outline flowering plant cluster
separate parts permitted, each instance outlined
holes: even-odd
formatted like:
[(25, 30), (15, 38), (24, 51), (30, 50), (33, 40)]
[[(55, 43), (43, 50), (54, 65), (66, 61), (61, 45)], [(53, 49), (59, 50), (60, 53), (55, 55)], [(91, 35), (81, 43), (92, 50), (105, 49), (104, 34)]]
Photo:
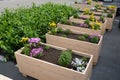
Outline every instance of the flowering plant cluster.
[(32, 57), (40, 58), (41, 57), (43, 52), (43, 48), (39, 47), (40, 45), (40, 38), (29, 38), (31, 39), (27, 38), (22, 38), (22, 42), (23, 41), (27, 43), (29, 44), (24, 44), (24, 47), (22, 52), (24, 52), (22, 53)]
[(85, 7), (83, 14), (86, 15), (90, 15), (91, 13), (90, 9), (86, 8)]
[(100, 39), (101, 35), (93, 34), (87, 35), (89, 34), (83, 34), (82, 36), (78, 36), (78, 40), (85, 41), (89, 40), (89, 42), (96, 43), (98, 43)]
[(94, 22), (96, 20), (93, 13), (92, 13), (89, 18), (90, 20), (90, 21)]
[(87, 4), (91, 4), (92, 2), (92, 0), (87, 0)]
[(115, 11), (116, 6), (112, 5), (108, 6), (107, 5), (107, 9), (113, 11)]
[(96, 22), (90, 22), (89, 24), (91, 27), (91, 29), (96, 30), (100, 30), (101, 23), (96, 20)]

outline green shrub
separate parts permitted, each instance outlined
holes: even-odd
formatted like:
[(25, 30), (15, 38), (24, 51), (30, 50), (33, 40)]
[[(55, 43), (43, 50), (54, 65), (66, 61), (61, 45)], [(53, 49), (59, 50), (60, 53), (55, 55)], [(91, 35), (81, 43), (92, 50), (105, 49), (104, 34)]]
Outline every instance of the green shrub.
[(92, 37), (90, 40), (92, 43), (98, 43), (99, 41), (99, 37), (97, 36)]
[(51, 47), (47, 45), (46, 45), (44, 49), (47, 50), (49, 50)]
[(80, 36), (79, 35), (78, 40), (85, 41), (86, 41), (86, 37), (84, 36)]
[(57, 28), (57, 32), (60, 33), (64, 30), (61, 28)]
[(87, 19), (83, 22), (88, 25), (89, 25), (90, 21), (91, 20)]
[(112, 18), (114, 16), (110, 13), (108, 13), (107, 16), (108, 18)]
[(104, 22), (105, 20), (104, 21), (104, 16), (100, 16), (100, 21)]
[(94, 24), (94, 30), (100, 30), (100, 25), (96, 24)]
[(84, 37), (87, 38), (90, 36), (87, 34), (83, 34)]
[(8, 58), (10, 57), (14, 58), (14, 52), (22, 47), (24, 45), (20, 41), (22, 37), (30, 37), (28, 38), (35, 37), (40, 37), (44, 42), (45, 38), (44, 35), (50, 30), (49, 23), (55, 21), (55, 23), (58, 23), (63, 17), (67, 18), (71, 16), (75, 13), (76, 13), (76, 10), (69, 6), (59, 4), (48, 3), (38, 6), (37, 7), (34, 3), (33, 6), (29, 8), (19, 8), (15, 10), (10, 10), (6, 9), (5, 11), (1, 13), (0, 18), (0, 48), (1, 48), (5, 51), (6, 51)]
[(59, 65), (66, 67), (68, 67), (70, 64), (72, 60), (72, 51), (70, 50), (65, 50), (64, 52), (63, 50), (59, 58), (59, 62), (58, 60)]
[(67, 35), (63, 34), (64, 35), (60, 35), (63, 37), (67, 37)]
[(69, 35), (71, 32), (71, 30), (69, 29), (67, 29), (64, 31), (65, 35)]
[(78, 13), (77, 13), (72, 16), (75, 18), (79, 18), (79, 17)]

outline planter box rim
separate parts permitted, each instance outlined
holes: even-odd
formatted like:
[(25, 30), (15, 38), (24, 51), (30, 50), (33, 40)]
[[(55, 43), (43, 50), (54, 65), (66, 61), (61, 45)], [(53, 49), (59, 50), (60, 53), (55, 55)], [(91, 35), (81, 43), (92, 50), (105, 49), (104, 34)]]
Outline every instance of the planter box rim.
[[(37, 61), (40, 61), (53, 66), (58, 67), (65, 70), (69, 71), (73, 71), (73, 72), (81, 74), (85, 74), (87, 72), (88, 66), (89, 66), (91, 61), (92, 61), (93, 57), (93, 55), (84, 53), (83, 52), (79, 52), (74, 50), (72, 50), (74, 53), (79, 53), (88, 57), (89, 57), (89, 60), (85, 69), (84, 72), (81, 72), (71, 69), (65, 67), (55, 64), (42, 60), (32, 57), (28, 56), (24, 54), (21, 54), (22, 51), (24, 47), (22, 47), (22, 48), (16, 51), (15, 54), (23, 56), (27, 58), (31, 58)], [(55, 47), (65, 50), (67, 49), (65, 48), (64, 48), (52, 45), (48, 44), (41, 43), (41, 44), (51, 46), (54, 48)], [(79, 54), (77, 54), (77, 55), (78, 55)]]
[[(94, 45), (100, 45), (101, 42), (103, 38), (102, 34), (99, 41), (97, 44), (96, 43), (86, 42), (88, 41), (83, 41), (75, 39), (68, 38), (71, 40), (78, 41), (90, 44)], [(48, 33), (45, 34), (48, 35), (55, 36), (57, 35), (52, 35)], [(62, 38), (66, 39), (66, 37), (62, 37)], [(84, 34), (82, 33), (76, 33), (79, 34)], [(71, 32), (74, 33), (75, 33), (75, 32)], [(79, 31), (75, 31), (77, 32)], [(58, 36), (60, 37), (62, 36)]]

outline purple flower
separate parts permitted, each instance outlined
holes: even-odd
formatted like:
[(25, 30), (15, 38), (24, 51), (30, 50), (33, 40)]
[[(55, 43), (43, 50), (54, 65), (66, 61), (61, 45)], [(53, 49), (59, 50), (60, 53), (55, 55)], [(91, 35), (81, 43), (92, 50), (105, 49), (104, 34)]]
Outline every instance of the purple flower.
[(42, 48), (35, 48), (31, 50), (30, 54), (31, 58), (32, 56), (36, 56), (44, 51), (43, 50)]
[(80, 23), (80, 26), (83, 27), (84, 25), (84, 23)]
[(83, 26), (87, 28), (89, 26), (87, 24), (83, 24), (85, 25)]
[(40, 40), (40, 38), (31, 38), (27, 41), (30, 43), (38, 43)]
[(91, 33), (90, 38), (96, 37), (95, 36), (100, 38), (102, 36), (98, 34), (92, 34)]
[(87, 4), (86, 0), (84, 3), (83, 1), (83, 4)]

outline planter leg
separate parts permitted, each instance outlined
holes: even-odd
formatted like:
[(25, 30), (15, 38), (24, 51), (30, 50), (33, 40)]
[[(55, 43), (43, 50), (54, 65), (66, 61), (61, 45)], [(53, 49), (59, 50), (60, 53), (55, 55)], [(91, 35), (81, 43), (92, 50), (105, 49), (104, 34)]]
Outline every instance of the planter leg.
[(26, 77), (27, 77), (27, 75), (22, 73), (23, 76)]
[(96, 65), (97, 63), (98, 62), (93, 62), (93, 65)]

